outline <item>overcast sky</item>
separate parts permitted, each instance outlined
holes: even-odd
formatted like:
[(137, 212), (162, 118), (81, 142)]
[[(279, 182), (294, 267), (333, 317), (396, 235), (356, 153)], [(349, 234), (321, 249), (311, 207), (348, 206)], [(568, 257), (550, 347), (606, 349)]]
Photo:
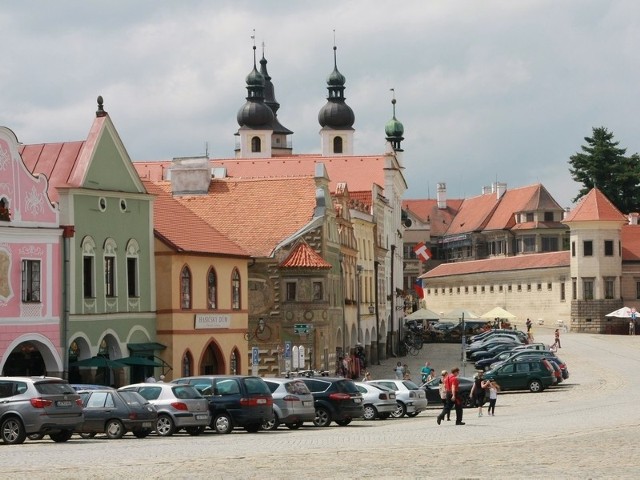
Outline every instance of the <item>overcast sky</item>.
[(0, 73), (0, 124), (11, 128), (23, 144), (86, 139), (100, 94), (133, 160), (166, 160), (174, 157), (204, 154), (207, 143), (211, 158), (233, 157), (237, 112), (246, 99), (245, 76), (252, 70), (252, 32), (255, 28), (259, 55), (263, 41), (279, 108), (278, 120), (295, 133), (292, 138), (295, 153), (317, 153), (321, 150), (317, 114), (327, 100), (326, 79), (333, 67), (334, 29), (338, 51), (338, 68), (346, 78), (346, 97), (355, 114), (355, 154), (374, 154), (384, 152), (384, 126), (392, 115), (390, 87), (396, 89), (397, 117), (405, 126), (404, 161), (409, 188), (405, 198), (434, 197), (437, 182), (446, 182), (449, 199), (475, 196), (495, 180), (506, 182), (510, 188), (542, 182), (562, 206), (569, 206), (579, 187), (570, 179), (568, 161), (595, 127), (606, 126), (630, 155), (640, 150), (640, 100), (639, 89), (640, 2), (636, 0), (483, 0), (237, 1), (154, 0), (66, 1), (0, 0), (0, 27), (4, 41), (3, 67)]

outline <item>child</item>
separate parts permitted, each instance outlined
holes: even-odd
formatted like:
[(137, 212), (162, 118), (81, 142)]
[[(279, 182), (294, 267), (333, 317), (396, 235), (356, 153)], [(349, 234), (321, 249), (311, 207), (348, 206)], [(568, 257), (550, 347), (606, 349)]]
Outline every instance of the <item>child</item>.
[(499, 385), (493, 380), (488, 380), (489, 386), (488, 385), (489, 394), (489, 398), (488, 415), (495, 416), (495, 406), (497, 399), (497, 394), (500, 389)]

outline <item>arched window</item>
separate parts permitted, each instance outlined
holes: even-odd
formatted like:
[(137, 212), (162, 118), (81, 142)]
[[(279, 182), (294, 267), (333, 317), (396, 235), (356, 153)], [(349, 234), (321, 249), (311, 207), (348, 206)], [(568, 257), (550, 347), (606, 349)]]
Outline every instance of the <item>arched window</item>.
[(207, 277), (207, 304), (209, 309), (214, 310), (217, 308), (217, 280), (216, 273), (213, 267), (211, 267), (208, 272)]
[(135, 239), (130, 239), (127, 245), (126, 253), (127, 269), (127, 294), (129, 298), (139, 297), (139, 275), (138, 271), (139, 265), (138, 261), (139, 259), (139, 253), (140, 249), (138, 243)]
[(251, 151), (254, 152), (261, 152), (261, 141), (259, 137), (255, 136), (251, 138)]
[(229, 374), (232, 375), (238, 375), (239, 373), (238, 356), (236, 351), (235, 349), (231, 352), (230, 361), (230, 370)]
[(193, 359), (191, 353), (187, 350), (183, 355), (182, 360), (182, 364), (181, 368), (182, 376), (185, 377), (191, 376), (194, 374), (193, 369)]
[(334, 137), (333, 140), (333, 153), (343, 153), (343, 141), (342, 137)]
[(237, 310), (241, 309), (241, 298), (240, 279), (240, 275), (238, 270), (234, 268), (232, 275), (232, 309)]
[(191, 301), (192, 297), (191, 292), (191, 273), (188, 267), (184, 266), (181, 272), (180, 283), (180, 296), (181, 294), (180, 303), (182, 309), (191, 309)]
[(83, 270), (83, 298), (95, 298), (95, 242), (91, 237), (87, 236), (82, 240)]
[(105, 296), (113, 298), (117, 296), (117, 291), (116, 258), (117, 244), (112, 238), (108, 238), (104, 244), (104, 278), (105, 284), (104, 289)]

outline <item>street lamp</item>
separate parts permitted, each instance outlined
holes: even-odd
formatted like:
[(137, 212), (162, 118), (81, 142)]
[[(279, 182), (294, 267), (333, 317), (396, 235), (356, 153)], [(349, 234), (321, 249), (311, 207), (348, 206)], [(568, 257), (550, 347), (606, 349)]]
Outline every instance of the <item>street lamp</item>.
[(373, 304), (370, 304), (368, 308), (369, 312), (370, 315), (374, 314), (375, 310), (375, 308)]
[(361, 321), (361, 307), (360, 303), (361, 299), (361, 292), (360, 279), (363, 268), (361, 265), (356, 265), (356, 290), (357, 312), (357, 342), (360, 343), (361, 341), (360, 335)]

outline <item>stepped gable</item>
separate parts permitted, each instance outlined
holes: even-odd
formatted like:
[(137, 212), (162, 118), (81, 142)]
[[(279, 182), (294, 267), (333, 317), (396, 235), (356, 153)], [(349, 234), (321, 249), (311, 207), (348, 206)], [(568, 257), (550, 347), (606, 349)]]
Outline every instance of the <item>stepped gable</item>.
[(305, 242), (301, 241), (295, 246), (284, 261), (279, 264), (279, 268), (284, 269), (300, 268), (303, 269), (313, 269), (328, 270), (332, 268), (332, 265), (327, 262)]
[(489, 259), (450, 263), (441, 264), (423, 275), (420, 278), (428, 279), (458, 275), (465, 275), (477, 273), (482, 273), (508, 271), (549, 268), (558, 267), (569, 267), (570, 263), (569, 251), (561, 251), (559, 252), (554, 252), (524, 255), (500, 258), (498, 257)]
[(209, 253), (245, 257), (250, 256), (247, 252), (234, 242), (189, 210), (171, 195), (170, 186), (168, 190), (153, 182), (142, 181), (149, 193), (155, 196), (154, 205), (154, 230), (159, 238), (177, 251), (200, 253)]
[(586, 194), (564, 220), (563, 223), (586, 221), (620, 221), (626, 223), (627, 219), (599, 189), (593, 188), (590, 192)]

